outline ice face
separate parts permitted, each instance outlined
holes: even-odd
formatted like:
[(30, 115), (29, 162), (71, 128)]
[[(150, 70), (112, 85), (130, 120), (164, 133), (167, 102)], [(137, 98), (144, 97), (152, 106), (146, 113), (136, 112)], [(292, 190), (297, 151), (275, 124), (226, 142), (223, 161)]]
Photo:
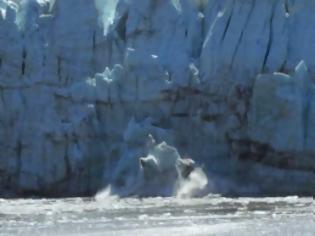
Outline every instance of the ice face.
[[(224, 193), (249, 194), (313, 194), (315, 184), (314, 167), (314, 84), (313, 80), (315, 66), (313, 58), (315, 50), (313, 43), (315, 17), (313, 13), (315, 6), (314, 2), (306, 0), (296, 1), (274, 0), (268, 1), (174, 0), (122, 0), (112, 1), (58, 0), (8, 1), (0, 0), (0, 189), (20, 194), (71, 195), (90, 194), (107, 185), (130, 165), (136, 173), (131, 175), (137, 179), (141, 169), (139, 158), (144, 157), (153, 171), (156, 166), (174, 166), (174, 160), (160, 161), (156, 152), (148, 158), (146, 139), (149, 133), (160, 143), (165, 142), (176, 149), (182, 159), (192, 157), (195, 162), (204, 165), (207, 175), (211, 177), (212, 191)], [(131, 179), (126, 184), (137, 180)]]

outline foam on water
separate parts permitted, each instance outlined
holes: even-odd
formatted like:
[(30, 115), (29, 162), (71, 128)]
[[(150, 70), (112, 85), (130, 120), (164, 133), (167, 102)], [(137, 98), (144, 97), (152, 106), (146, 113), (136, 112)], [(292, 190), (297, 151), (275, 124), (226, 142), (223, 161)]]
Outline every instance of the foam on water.
[(110, 197), (91, 199), (78, 198), (64, 199), (12, 200), (0, 200), (0, 221), (1, 235), (21, 235), (25, 236), (50, 235), (158, 235), (268, 235), (314, 235), (315, 231), (314, 216), (314, 200), (310, 198), (289, 197), (285, 198), (245, 198), (233, 199), (210, 195), (204, 198), (148, 198), (144, 199), (130, 198), (123, 199)]

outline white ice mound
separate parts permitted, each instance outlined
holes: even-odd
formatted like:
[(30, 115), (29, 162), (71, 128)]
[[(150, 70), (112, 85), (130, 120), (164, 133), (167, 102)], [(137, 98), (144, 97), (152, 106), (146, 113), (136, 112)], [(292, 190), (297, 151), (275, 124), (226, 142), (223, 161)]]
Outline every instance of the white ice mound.
[(111, 194), (122, 196), (172, 196), (191, 197), (200, 195), (205, 189), (208, 183), (206, 175), (203, 172), (201, 168), (197, 168), (195, 162), (191, 159), (182, 159), (176, 148), (169, 145), (164, 141), (158, 144), (150, 134), (146, 146), (148, 154), (144, 157), (131, 157), (122, 158), (118, 164), (114, 173), (110, 186)]

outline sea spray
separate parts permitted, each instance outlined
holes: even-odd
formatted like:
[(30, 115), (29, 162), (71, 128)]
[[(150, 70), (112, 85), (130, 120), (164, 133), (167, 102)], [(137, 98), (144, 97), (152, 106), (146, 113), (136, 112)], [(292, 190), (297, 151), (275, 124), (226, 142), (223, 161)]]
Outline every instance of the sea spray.
[(95, 194), (95, 198), (98, 202), (98, 200), (108, 199), (107, 198), (113, 197), (111, 189), (111, 188), (110, 184), (109, 186), (102, 190), (98, 191), (96, 195)]
[(175, 190), (175, 196), (182, 198), (197, 197), (204, 195), (206, 188), (208, 184), (208, 180), (207, 176), (202, 169), (198, 167), (199, 168), (196, 168), (191, 172), (187, 178), (184, 178), (184, 177), (180, 175), (178, 181), (177, 187)]
[(190, 197), (203, 195), (204, 190), (208, 183), (207, 177), (201, 168), (196, 165), (195, 161), (189, 158), (182, 158), (178, 150), (164, 141), (157, 142), (151, 133), (161, 133), (161, 130), (157, 130), (149, 125), (138, 124), (133, 118), (129, 123), (124, 135), (124, 142), (120, 150), (121, 155), (114, 168), (108, 174), (108, 170), (104, 170), (107, 177), (109, 186), (101, 192), (101, 196), (107, 196), (116, 195), (120, 197), (132, 197), (136, 196), (143, 197), (156, 197), (160, 196), (167, 197), (173, 196)]

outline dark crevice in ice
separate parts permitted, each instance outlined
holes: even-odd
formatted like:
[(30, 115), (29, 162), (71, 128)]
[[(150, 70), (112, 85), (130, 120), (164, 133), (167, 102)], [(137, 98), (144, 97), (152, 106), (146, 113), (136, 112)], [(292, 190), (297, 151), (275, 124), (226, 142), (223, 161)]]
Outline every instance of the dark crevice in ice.
[(275, 5), (273, 8), (273, 10), (269, 20), (269, 35), (267, 47), (266, 52), (264, 58), (262, 69), (262, 71), (265, 71), (266, 70), (266, 66), (267, 62), (270, 52), (272, 44), (273, 38), (273, 20), (275, 15), (276, 7)]

